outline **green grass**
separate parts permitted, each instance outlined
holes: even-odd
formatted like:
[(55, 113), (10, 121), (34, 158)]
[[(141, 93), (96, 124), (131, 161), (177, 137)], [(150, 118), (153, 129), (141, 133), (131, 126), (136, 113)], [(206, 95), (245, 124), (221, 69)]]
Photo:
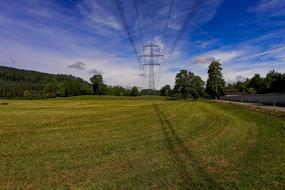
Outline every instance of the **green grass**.
[(135, 98), (103, 97), (86, 97), (54, 99), (38, 101), (4, 100), (8, 105), (0, 105), (0, 189), (285, 189), (285, 124), (284, 120), (268, 115), (228, 105), (199, 101), (172, 101), (159, 97), (139, 97)]

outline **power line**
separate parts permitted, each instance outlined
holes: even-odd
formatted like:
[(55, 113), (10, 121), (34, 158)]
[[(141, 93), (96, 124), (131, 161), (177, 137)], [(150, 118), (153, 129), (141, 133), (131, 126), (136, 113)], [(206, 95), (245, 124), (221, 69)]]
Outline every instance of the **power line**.
[[(129, 39), (129, 37), (128, 36), (124, 37), (109, 45), (103, 48), (108, 48), (112, 47), (117, 44), (125, 40)], [(142, 20), (141, 25), (144, 25), (150, 22), (154, 19), (158, 18), (164, 15), (162, 12), (161, 14), (159, 14), (152, 18), (143, 22)], [(179, 17), (187, 14), (196, 10), (188, 10), (190, 11), (186, 11), (179, 14), (173, 17), (175, 19)], [(201, 3), (203, 4), (199, 7), (197, 8), (201, 8), (201, 7), (206, 5), (210, 3), (211, 1), (206, 2), (208, 3)], [(139, 32), (137, 31), (135, 32), (134, 32), (130, 35), (133, 36), (134, 36), (138, 34)]]
[(163, 38), (162, 38), (164, 42), (166, 36), (167, 28), (168, 30), (169, 21), (171, 17), (174, 7), (175, 3), (175, 0), (171, 0), (171, 3), (168, 15), (166, 24), (164, 28), (163, 34)]
[[(151, 15), (154, 16), (154, 5), (153, 0), (151, 0)], [(154, 35), (154, 30), (151, 30), (152, 40), (153, 41), (154, 41), (154, 37), (155, 33)], [(151, 24), (153, 28), (155, 25), (155, 19), (152, 19), (152, 23)]]
[[(175, 18), (175, 19), (179, 17), (190, 13), (196, 11), (196, 9), (201, 8), (203, 6), (205, 6), (211, 3), (211, 1), (207, 1), (207, 2), (200, 3), (202, 4), (200, 6), (187, 11), (181, 13), (176, 15), (177, 16), (172, 17), (174, 18)], [(143, 25), (147, 24), (151, 22), (153, 22), (153, 20), (158, 18), (164, 16), (164, 13), (159, 13), (161, 14), (157, 14), (157, 15), (152, 17), (152, 18), (147, 20), (143, 22), (141, 22), (141, 25)], [(151, 0), (151, 7), (153, 7), (153, 3)]]
[(141, 24), (141, 20), (139, 8), (137, 0), (134, 0), (135, 4), (135, 8), (136, 12), (137, 21), (139, 33), (141, 44), (143, 44), (142, 28)]
[(218, 43), (222, 46), (225, 46), (225, 44), (223, 44), (223, 43), (212, 36), (207, 32), (201, 28), (201, 27), (196, 24), (192, 22), (193, 25), (197, 28), (205, 35), (212, 40)]
[(138, 52), (135, 45), (133, 38), (126, 20), (125, 11), (125, 10), (122, 4), (121, 0), (114, 0), (119, 11), (121, 20), (122, 20), (123, 25), (126, 32), (129, 40), (132, 46), (134, 52), (139, 62), (140, 66), (141, 66), (140, 58), (138, 54)]
[(171, 55), (172, 55), (176, 48), (178, 44), (184, 35), (189, 25), (192, 21), (201, 4), (201, 1), (203, 0), (196, 0), (193, 5), (191, 10), (194, 10), (190, 12), (187, 15), (187, 17), (182, 27), (178, 33), (178, 34), (173, 44), (168, 53), (168, 55), (166, 59), (166, 63)]

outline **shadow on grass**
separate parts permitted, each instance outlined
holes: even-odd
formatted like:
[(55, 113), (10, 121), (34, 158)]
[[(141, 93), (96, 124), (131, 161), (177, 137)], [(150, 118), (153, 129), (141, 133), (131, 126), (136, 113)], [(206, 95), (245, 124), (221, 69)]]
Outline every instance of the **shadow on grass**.
[[(194, 156), (187, 148), (182, 140), (177, 134), (174, 129), (172, 125), (163, 112), (159, 109), (157, 105), (152, 105), (160, 121), (161, 127), (164, 133), (165, 137), (166, 145), (170, 155), (173, 157), (174, 162), (182, 180), (184, 181), (180, 184), (183, 189), (224, 189), (215, 181), (211, 178), (207, 172), (203, 168), (199, 166), (199, 162)], [(187, 162), (185, 161), (192, 162), (191, 167), (193, 168), (194, 174), (187, 170)], [(180, 148), (178, 151), (176, 147)]]

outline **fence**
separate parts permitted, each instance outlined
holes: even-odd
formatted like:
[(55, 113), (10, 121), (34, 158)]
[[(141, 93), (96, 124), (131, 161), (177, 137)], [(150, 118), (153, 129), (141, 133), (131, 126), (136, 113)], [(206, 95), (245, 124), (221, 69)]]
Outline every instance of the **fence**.
[(269, 94), (251, 95), (244, 95), (230, 96), (226, 96), (222, 98), (223, 100), (230, 101), (248, 103), (256, 103), (261, 105), (265, 105), (280, 106), (285, 107), (285, 93), (281, 94)]

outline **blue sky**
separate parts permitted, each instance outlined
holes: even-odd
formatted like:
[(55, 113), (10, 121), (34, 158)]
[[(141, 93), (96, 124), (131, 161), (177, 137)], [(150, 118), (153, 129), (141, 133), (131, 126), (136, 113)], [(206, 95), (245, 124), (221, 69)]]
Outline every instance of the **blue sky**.
[[(0, 0), (0, 65), (36, 70), (44, 72), (73, 74), (88, 80), (94, 72), (103, 74), (105, 82), (112, 85), (122, 85), (126, 87), (134, 85), (143, 87), (146, 81), (143, 77), (143, 72), (136, 58), (123, 26), (114, 0), (4, 0)], [(167, 84), (174, 84), (175, 74), (181, 69), (188, 69), (200, 75), (205, 81), (207, 77), (207, 67), (212, 60), (217, 59), (222, 63), (225, 81), (234, 81), (258, 73), (265, 75), (269, 70), (274, 69), (280, 72), (285, 72), (285, 0), (202, 0), (193, 19), (174, 52), (166, 63), (160, 69), (157, 81), (157, 87)], [(134, 0), (121, 0), (124, 6), (126, 19), (138, 52), (142, 54), (142, 44), (154, 42), (162, 47), (162, 51), (166, 56), (189, 12), (194, 12), (192, 8), (194, 0), (175, 0), (173, 11), (169, 21), (165, 39), (162, 38), (172, 0), (137, 0), (141, 19), (137, 20)], [(139, 22), (140, 20), (142, 39), (139, 30)]]

